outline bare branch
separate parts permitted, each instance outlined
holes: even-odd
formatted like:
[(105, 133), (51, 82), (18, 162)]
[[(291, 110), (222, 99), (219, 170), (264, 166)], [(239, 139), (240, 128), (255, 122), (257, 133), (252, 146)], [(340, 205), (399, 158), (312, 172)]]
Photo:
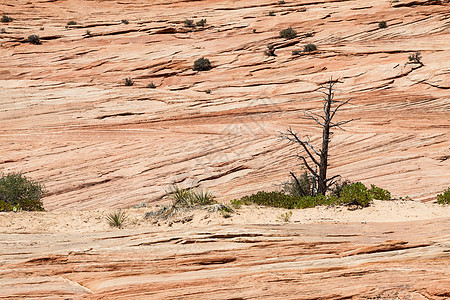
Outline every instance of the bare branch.
[(319, 163), (307, 147), (307, 144), (299, 138), (295, 132), (290, 128), (289, 130), (288, 128), (288, 132), (293, 138), (293, 139), (288, 136), (287, 137), (288, 140), (290, 141), (299, 143), (304, 149), (307, 153), (308, 155), (314, 163), (314, 164), (319, 165)]
[(337, 123), (330, 124), (330, 128), (335, 127), (337, 127), (343, 130), (340, 126), (356, 120), (360, 120), (358, 119), (349, 119), (351, 120), (341, 121)]
[(308, 117), (312, 119), (317, 123), (323, 127), (326, 125), (324, 124), (322, 124), (316, 117), (309, 113), (305, 111), (304, 114)]
[(332, 119), (337, 111), (344, 105), (348, 103), (348, 102), (353, 99), (351, 98), (345, 101), (340, 102), (340, 103), (333, 111), (331, 115), (331, 118), (329, 119)]
[(325, 180), (327, 182), (332, 181), (337, 178), (341, 177), (341, 175), (336, 175), (330, 178)]
[(298, 155), (297, 156), (298, 158), (303, 160), (304, 164), (306, 167), (316, 178), (319, 177), (317, 173), (311, 168), (307, 162), (306, 158), (304, 156)]

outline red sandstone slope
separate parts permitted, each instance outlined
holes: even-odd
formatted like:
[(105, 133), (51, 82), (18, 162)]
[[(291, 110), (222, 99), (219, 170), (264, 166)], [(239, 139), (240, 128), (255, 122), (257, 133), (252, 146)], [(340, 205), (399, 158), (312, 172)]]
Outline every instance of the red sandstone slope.
[[(291, 127), (317, 141), (321, 132), (310, 123), (297, 118), (303, 110), (320, 108), (319, 86), (332, 76), (342, 81), (337, 92), (337, 99), (353, 98), (352, 103), (337, 118), (360, 118), (333, 135), (330, 173), (382, 186), (392, 191), (395, 196), (409, 196), (427, 201), (450, 184), (450, 120), (450, 7), (448, 2), (330, 1), (288, 1), (282, 5), (275, 1), (49, 1), (17, 1), (0, 2), (0, 10), (14, 19), (12, 23), (1, 23), (0, 44), (0, 167), (2, 171), (21, 171), (46, 183), (50, 195), (43, 201), (48, 210), (76, 208), (117, 207), (160, 199), (164, 192), (162, 186), (174, 181), (190, 184), (195, 181), (211, 189), (224, 200), (262, 189), (273, 189), (298, 163), (289, 155), (295, 153), (295, 148), (279, 141), (278, 132)], [(210, 59), (214, 68), (207, 72), (192, 72), (193, 61), (204, 56)], [(291, 52), (310, 42), (318, 46), (319, 51), (310, 55), (292, 56)], [(207, 26), (198, 30), (188, 30), (182, 24), (186, 18), (197, 20), (207, 18)], [(300, 34), (295, 40), (285, 41), (279, 37), (279, 31), (291, 26)], [(423, 66), (407, 64), (409, 53), (421, 50)], [(29, 34), (38, 34), (43, 42), (41, 46), (23, 42)], [(263, 56), (268, 44), (275, 44), (277, 57)], [(123, 83), (125, 77), (133, 77), (135, 85), (127, 88)], [(387, 21), (388, 28), (378, 29), (378, 21)], [(156, 89), (145, 88), (151, 81), (157, 85)], [(65, 27), (71, 19), (79, 24)]]

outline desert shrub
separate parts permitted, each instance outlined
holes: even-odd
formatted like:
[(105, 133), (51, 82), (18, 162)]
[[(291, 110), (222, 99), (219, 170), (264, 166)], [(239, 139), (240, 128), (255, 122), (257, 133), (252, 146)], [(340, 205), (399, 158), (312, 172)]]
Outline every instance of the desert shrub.
[(186, 207), (208, 205), (216, 204), (215, 197), (212, 193), (208, 191), (196, 190), (192, 188), (183, 188), (177, 185), (171, 185), (168, 189), (167, 194), (172, 201), (172, 205), (178, 207)]
[(381, 28), (387, 28), (387, 25), (386, 21), (382, 21), (378, 23), (378, 27)]
[(301, 55), (302, 51), (298, 50), (293, 50), (292, 53), (293, 56), (296, 56)]
[(233, 208), (238, 209), (243, 205), (244, 205), (243, 201), (240, 199), (234, 199), (230, 201), (230, 204)]
[(69, 21), (67, 24), (68, 26), (72, 26), (77, 25), (77, 22), (72, 20), (73, 21)]
[(330, 194), (338, 198), (340, 197), (343, 190), (345, 186), (353, 184), (352, 183), (351, 181), (346, 179), (342, 180), (340, 179), (330, 187)]
[(128, 217), (126, 213), (120, 210), (117, 211), (112, 213), (110, 213), (106, 216), (106, 220), (107, 220), (109, 225), (112, 227), (122, 228), (127, 218)]
[(193, 191), (192, 195), (193, 195), (192, 199), (191, 200), (191, 205), (210, 205), (215, 203), (215, 197), (211, 192), (207, 191), (203, 191), (199, 190), (200, 191)]
[(0, 32), (3, 34), (5, 34), (6, 33), (6, 29), (4, 28), (2, 28)]
[(372, 194), (374, 199), (381, 200), (390, 200), (391, 198), (391, 193), (387, 190), (380, 188), (372, 184), (371, 187), (370, 191)]
[(125, 19), (121, 20), (121, 23), (126, 24), (126, 25), (129, 24), (129, 21)]
[(91, 31), (90, 30), (86, 30), (85, 36), (86, 34), (87, 37), (91, 37), (92, 35)]
[(303, 52), (309, 52), (316, 51), (317, 49), (316, 45), (315, 45), (311, 43), (310, 43), (306, 45), (305, 44)]
[(212, 67), (210, 61), (206, 58), (198, 58), (194, 63), (193, 70), (196, 71), (207, 71), (211, 69), (212, 69)]
[(156, 85), (152, 82), (146, 86), (148, 87), (146, 88), (150, 88), (155, 89), (156, 87)]
[(284, 0), (280, 0), (279, 2), (278, 0), (278, 5), (282, 5), (286, 3)]
[(12, 211), (23, 210), (32, 211), (36, 210), (40, 211), (44, 210), (41, 199), (45, 193), (45, 186), (28, 178), (20, 173), (11, 173), (4, 175), (3, 173), (0, 179), (0, 211)]
[(38, 45), (42, 44), (41, 43), (40, 39), (38, 35), (33, 34), (33, 35), (28, 36), (27, 41), (28, 42), (32, 44)]
[(448, 189), (441, 194), (437, 195), (437, 203), (442, 204), (450, 204), (450, 188), (446, 188)]
[(125, 86), (133, 86), (134, 84), (134, 82), (131, 77), (127, 77), (129, 78), (125, 78), (124, 81)]
[(292, 211), (290, 211), (285, 213), (284, 213), (279, 217), (278, 218), (279, 221), (287, 223), (289, 222), (292, 215)]
[(206, 89), (205, 92), (207, 94), (211, 94), (212, 90), (211, 92), (211, 89)]
[(324, 195), (310, 196), (306, 196), (290, 195), (283, 192), (272, 191), (272, 192), (259, 191), (255, 194), (249, 196), (245, 196), (238, 200), (231, 201), (231, 205), (234, 207), (239, 207), (242, 205), (247, 205), (254, 204), (272, 207), (291, 209), (298, 209), (309, 208), (322, 205), (329, 205), (338, 203), (337, 199), (333, 198), (328, 198)]
[(294, 196), (309, 196), (313, 195), (313, 191), (312, 190), (313, 184), (312, 179), (308, 176), (307, 172), (303, 172), (300, 177), (296, 177), (292, 172), (291, 176), (287, 182), (283, 183), (282, 188), (283, 191), (287, 194)]
[(274, 11), (270, 11), (268, 14), (268, 16), (275, 16), (275, 12)]
[(184, 22), (183, 21), (185, 27), (191, 28), (195, 28), (195, 25), (193, 20), (189, 19), (185, 19)]
[(207, 21), (206, 19), (201, 19), (201, 20), (196, 22), (196, 26), (204, 27), (206, 25)]
[(305, 37), (312, 37), (313, 35), (313, 33), (311, 32), (309, 32), (305, 34)]
[(422, 64), (421, 59), (422, 57), (420, 52), (417, 52), (410, 54), (408, 58), (409, 62), (412, 63), (417, 63)]
[(1, 19), (0, 20), (2, 23), (8, 23), (13, 21), (14, 20), (10, 17), (6, 15), (3, 15)]
[(344, 204), (351, 205), (356, 205), (360, 207), (368, 207), (373, 200), (373, 196), (370, 190), (368, 190), (361, 182), (357, 182), (350, 185), (345, 186), (340, 194), (339, 200)]
[(280, 37), (287, 39), (292, 39), (296, 37), (297, 36), (297, 32), (291, 27), (289, 27), (289, 28), (281, 30), (280, 33)]

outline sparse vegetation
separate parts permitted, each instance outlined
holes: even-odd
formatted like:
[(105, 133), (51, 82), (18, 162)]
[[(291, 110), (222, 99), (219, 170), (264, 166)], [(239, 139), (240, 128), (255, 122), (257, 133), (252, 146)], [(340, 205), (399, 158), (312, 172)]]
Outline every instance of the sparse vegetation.
[(357, 182), (350, 185), (346, 185), (343, 189), (340, 196), (339, 200), (343, 203), (350, 205), (355, 205), (359, 207), (368, 207), (373, 199), (373, 195), (361, 182)]
[(303, 52), (312, 52), (317, 50), (317, 46), (311, 43), (308, 43), (308, 44), (304, 46), (304, 48)]
[(196, 71), (207, 71), (211, 69), (212, 69), (212, 67), (210, 61), (206, 58), (203, 58), (205, 57), (197, 59), (194, 63), (193, 70)]
[(279, 2), (278, 0), (278, 5), (284, 5), (286, 2), (284, 0), (280, 0)]
[(127, 19), (122, 19), (121, 22), (122, 23), (126, 25), (130, 23), (129, 22)]
[(211, 89), (206, 89), (205, 92), (207, 94), (211, 94), (212, 90), (211, 92)]
[(13, 18), (10, 17), (6, 15), (3, 15), (1, 19), (0, 20), (2, 23), (8, 23), (13, 21)]
[(106, 219), (111, 227), (122, 228), (123, 228), (124, 224), (128, 217), (128, 216), (124, 211), (118, 210), (118, 211), (110, 213), (106, 216)]
[(86, 34), (87, 37), (91, 37), (92, 35), (91, 31), (90, 30), (86, 30), (85, 36)]
[(38, 35), (34, 34), (33, 34), (29, 36), (28, 35), (27, 42), (28, 42), (35, 45), (40, 45), (41, 43), (41, 41)]
[(77, 25), (77, 22), (72, 20), (73, 21), (69, 21), (67, 24), (68, 26), (72, 26)]
[(372, 194), (374, 199), (381, 200), (391, 200), (391, 193), (387, 190), (380, 188), (372, 184), (371, 187), (370, 191)]
[(193, 20), (189, 19), (185, 19), (184, 22), (183, 21), (185, 27), (191, 28), (195, 28), (195, 25)]
[(386, 21), (382, 21), (378, 23), (378, 27), (381, 28), (387, 28), (387, 25)]
[(440, 204), (450, 204), (450, 187), (441, 194), (438, 194), (437, 197), (437, 203)]
[(0, 180), (0, 211), (18, 211), (22, 210), (33, 211), (44, 211), (41, 199), (45, 193), (45, 186), (28, 178), (20, 173), (10, 173), (8, 174), (2, 174)]
[(289, 28), (281, 30), (280, 33), (279, 32), (281, 38), (290, 39), (292, 39), (296, 37), (297, 36), (297, 32), (291, 27), (289, 27)]
[(292, 211), (287, 212), (282, 214), (281, 215), (278, 219), (279, 221), (287, 223), (289, 222), (292, 216)]
[(302, 173), (302, 174), (298, 179), (293, 172), (290, 173), (291, 176), (289, 180), (282, 185), (282, 190), (287, 194), (294, 196), (312, 196), (314, 193), (313, 180), (308, 176), (307, 172)]
[(267, 56), (271, 56), (276, 57), (277, 55), (275, 53), (275, 47), (272, 45), (268, 45), (267, 48), (269, 48), (265, 51), (264, 52), (265, 55)]
[(148, 84), (147, 87), (147, 88), (156, 89), (157, 86), (152, 82)]
[(293, 50), (292, 53), (293, 56), (296, 56), (301, 55), (302, 51), (298, 50)]
[(408, 61), (411, 63), (416, 63), (422, 65), (424, 64), (421, 61), (422, 57), (420, 52), (416, 52), (411, 54), (410, 54), (408, 58)]
[(196, 22), (196, 26), (204, 27), (206, 25), (207, 21), (206, 19), (201, 19), (201, 20)]
[(124, 79), (125, 85), (126, 86), (133, 86), (134, 84), (134, 82), (132, 78), (130, 77)]
[(305, 34), (305, 37), (312, 37), (313, 35), (313, 33), (311, 32), (309, 32)]
[(274, 11), (270, 11), (268, 14), (268, 16), (275, 16), (275, 12)]

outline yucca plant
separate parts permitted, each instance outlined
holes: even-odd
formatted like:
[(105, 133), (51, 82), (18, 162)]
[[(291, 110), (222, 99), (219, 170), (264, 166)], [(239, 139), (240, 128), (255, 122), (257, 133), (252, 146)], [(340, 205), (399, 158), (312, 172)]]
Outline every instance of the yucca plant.
[(215, 197), (211, 192), (207, 191), (194, 191), (193, 193), (193, 197), (191, 200), (191, 205), (210, 205), (215, 203)]
[(118, 211), (110, 213), (106, 216), (106, 220), (107, 220), (109, 225), (112, 227), (122, 228), (128, 216), (124, 211), (118, 210)]

